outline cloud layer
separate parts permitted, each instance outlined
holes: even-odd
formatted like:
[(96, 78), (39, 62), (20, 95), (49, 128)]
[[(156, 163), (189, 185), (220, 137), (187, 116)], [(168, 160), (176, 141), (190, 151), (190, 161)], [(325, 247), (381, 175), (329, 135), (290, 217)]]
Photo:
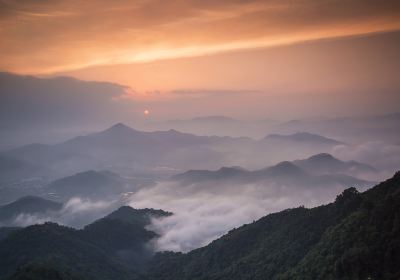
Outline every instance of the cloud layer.
[(242, 184), (233, 182), (225, 184), (215, 181), (210, 181), (206, 183), (187, 185), (181, 185), (174, 182), (162, 182), (153, 187), (140, 190), (131, 197), (130, 206), (137, 208), (159, 208), (173, 212), (173, 216), (160, 219), (154, 219), (149, 229), (153, 230), (162, 236), (154, 242), (155, 249), (159, 251), (181, 251), (186, 252), (196, 248), (204, 246), (234, 228), (253, 221), (269, 213), (280, 211), (285, 209), (304, 205), (308, 207), (315, 206), (332, 201), (345, 187), (341, 185), (332, 185), (321, 188), (313, 188), (299, 184), (295, 187), (283, 184), (271, 183)]
[(19, 72), (44, 73), (74, 69), (96, 65), (142, 62), (170, 58), (194, 56), (226, 51), (273, 46), (311, 40), (394, 30), (400, 29), (399, 11), (400, 7), (398, 1), (316, 1), (312, 0), (298, 1), (263, 1), (259, 0), (245, 1), (200, 1), (196, 0), (184, 1), (171, 1), (149, 0), (136, 1), (120, 0), (111, 2), (107, 1), (84, 1), (80, 0), (66, 1), (5, 1), (0, 1), (0, 34), (2, 41), (0, 45), (0, 69)]

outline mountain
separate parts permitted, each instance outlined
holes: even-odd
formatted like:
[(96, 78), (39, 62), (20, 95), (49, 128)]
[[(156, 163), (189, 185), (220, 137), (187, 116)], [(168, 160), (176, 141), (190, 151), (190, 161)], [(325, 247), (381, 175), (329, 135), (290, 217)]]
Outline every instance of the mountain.
[(271, 125), (276, 122), (270, 120), (254, 121), (248, 121), (240, 120), (225, 116), (217, 116), (204, 116), (187, 119), (179, 119), (156, 122), (146, 122), (144, 128), (147, 130), (158, 130), (175, 129), (182, 132), (198, 135), (207, 135), (243, 137), (251, 137), (258, 138), (262, 137), (262, 131), (267, 131)]
[(162, 252), (154, 256), (148, 251), (140, 261), (134, 252), (140, 252), (151, 239), (158, 236), (140, 226), (133, 226), (138, 219), (129, 217), (140, 214), (147, 215), (156, 214), (167, 215), (164, 211), (150, 209), (138, 211), (124, 207), (81, 230), (76, 230), (51, 223), (36, 225), (15, 231), (0, 241), (0, 278), (5, 279), (140, 279), (158, 280), (219, 279), (223, 280), (254, 279), (400, 279), (400, 270), (398, 265), (400, 258), (400, 171), (390, 179), (383, 182), (363, 193), (359, 193), (355, 188), (349, 188), (339, 195), (333, 203), (309, 209), (302, 207), (291, 209), (268, 215), (256, 221), (232, 230), (225, 235), (206, 246), (187, 253)]
[(400, 279), (400, 270), (398, 266), (400, 259), (400, 175), (398, 171), (394, 177), (363, 193), (351, 188), (338, 195), (334, 203), (310, 209), (302, 207), (288, 210), (266, 216), (257, 221), (233, 230), (205, 247), (194, 250), (186, 254), (169, 252), (156, 255), (148, 266), (149, 278), (153, 280), (160, 279), (166, 280), (171, 279), (222, 279), (331, 279)]
[(271, 178), (288, 177), (286, 176), (293, 177), (303, 177), (308, 175), (300, 168), (291, 162), (287, 161), (283, 161), (273, 166), (269, 167), (259, 170), (255, 171), (253, 174), (260, 178)]
[(283, 123), (276, 125), (273, 130), (278, 133), (294, 133), (300, 131), (312, 131), (318, 134), (325, 135), (338, 135), (348, 143), (358, 143), (366, 141), (376, 141), (390, 143), (396, 143), (400, 137), (399, 127), (400, 119), (400, 112), (380, 115), (370, 115), (354, 117), (326, 118), (318, 118), (306, 120), (296, 120)]
[(198, 122), (213, 122), (211, 123), (218, 122), (222, 122), (226, 123), (233, 122), (233, 123), (238, 122), (238, 120), (230, 117), (222, 116), (206, 116), (202, 117), (196, 117), (191, 119), (191, 121)]
[(205, 170), (190, 170), (180, 174), (175, 175), (170, 178), (171, 180), (189, 183), (205, 181), (231, 179), (235, 177), (246, 176), (249, 174), (249, 171), (239, 167), (223, 167), (215, 171)]
[(251, 171), (238, 167), (223, 167), (216, 171), (202, 170), (190, 170), (186, 172), (172, 176), (169, 181), (174, 181), (182, 185), (199, 184), (199, 187), (207, 187), (211, 185), (224, 184), (239, 185), (255, 183), (271, 187), (271, 185), (276, 187), (280, 185), (298, 190), (302, 188), (307, 189), (325, 188), (329, 186), (341, 186), (345, 187), (356, 186), (363, 188), (373, 185), (373, 182), (363, 180), (344, 174), (337, 174), (334, 172), (322, 175), (314, 174), (301, 168), (294, 162), (284, 161), (273, 166), (258, 170)]
[[(174, 130), (146, 132), (137, 130), (120, 123), (108, 128), (108, 129), (83, 136), (79, 136), (64, 142), (53, 145), (45, 145), (35, 144), (22, 147), (3, 153), (2, 156), (45, 167), (42, 175), (51, 179), (55, 179), (90, 170), (109, 170), (127, 176), (159, 178), (165, 178), (182, 170), (195, 169), (212, 169), (224, 166), (245, 166), (249, 168), (255, 168), (284, 160), (293, 160), (297, 158), (304, 158), (316, 153), (328, 152), (331, 148), (344, 143), (321, 136), (308, 133), (298, 133), (291, 135), (271, 135), (261, 140), (257, 140), (245, 137), (200, 136), (181, 132)], [(22, 174), (21, 178), (27, 177)]]
[[(160, 217), (171, 214), (161, 210), (147, 209), (135, 209), (125, 206), (105, 217), (94, 222), (81, 230), (77, 230), (52, 223), (30, 226), (11, 233), (4, 239), (0, 241), (0, 278), (4, 279), (8, 276), (15, 277), (31, 273), (42, 275), (49, 273), (65, 275), (79, 279), (143, 279), (139, 271), (140, 263), (153, 255), (146, 244), (158, 235), (144, 228), (150, 221), (150, 217)], [(72, 278), (59, 278), (63, 280)]]
[(86, 226), (81, 232), (81, 237), (89, 242), (91, 242), (102, 248), (106, 249), (109, 253), (114, 255), (119, 259), (126, 261), (131, 265), (136, 267), (136, 269), (140, 269), (140, 265), (152, 255), (147, 243), (159, 235), (145, 228), (151, 223), (151, 218), (160, 218), (172, 215), (173, 214), (162, 210), (148, 209), (135, 209), (128, 206), (122, 206), (122, 207), (103, 218), (98, 220), (93, 223)]
[(44, 263), (52, 269), (57, 271), (69, 273), (75, 276), (79, 279), (128, 279), (128, 274), (136, 275), (132, 272), (128, 273), (128, 269), (118, 261), (110, 257), (108, 253), (103, 249), (96, 246), (92, 243), (82, 239), (79, 231), (52, 223), (46, 223), (42, 225), (34, 225), (17, 231), (0, 241), (0, 278), (5, 279), (13, 274), (18, 273), (18, 269), (23, 270), (26, 266), (31, 265), (37, 266)]
[(107, 196), (116, 195), (120, 194), (128, 190), (132, 190), (136, 187), (134, 185), (130, 186), (125, 180), (115, 173), (107, 171), (94, 171), (90, 170), (56, 180), (49, 184), (46, 188), (48, 192), (53, 193), (57, 196), (66, 200), (72, 197), (90, 198), (95, 199), (103, 198)]
[(293, 161), (293, 163), (305, 170), (309, 172), (321, 175), (332, 174), (338, 173), (341, 174), (345, 174), (355, 176), (359, 176), (371, 174), (373, 175), (379, 172), (372, 166), (354, 161), (342, 161), (336, 158), (329, 154), (325, 153), (321, 153), (310, 157), (306, 159), (302, 160), (297, 160)]
[(33, 196), (27, 196), (19, 199), (11, 203), (1, 206), (0, 207), (0, 223), (7, 224), (22, 214), (43, 214), (58, 211), (62, 208), (62, 204), (60, 203)]
[(127, 206), (123, 206), (118, 209), (105, 217), (107, 219), (114, 219), (129, 223), (135, 225), (139, 227), (144, 227), (151, 223), (151, 218), (160, 218), (170, 216), (172, 215), (172, 213), (161, 210), (154, 209), (150, 208), (140, 209), (135, 209), (131, 207)]
[(45, 171), (43, 167), (20, 160), (10, 157), (0, 155), (0, 182), (14, 181), (18, 179), (23, 176), (26, 177), (34, 177), (44, 173)]
[(273, 134), (267, 135), (264, 139), (265, 141), (272, 142), (278, 142), (283, 143), (281, 142), (290, 143), (294, 143), (306, 145), (332, 146), (338, 145), (342, 145), (345, 143), (332, 139), (319, 135), (306, 132), (299, 132), (297, 133), (287, 135), (277, 134)]
[(123, 124), (119, 123), (103, 131), (77, 137), (55, 145), (30, 145), (8, 151), (5, 156), (32, 163), (34, 162), (50, 168), (53, 173), (50, 175), (60, 177), (87, 170), (109, 170), (132, 174), (149, 172), (161, 167), (178, 168), (200, 163), (205, 156), (214, 159), (216, 165), (223, 159), (221, 155), (210, 148), (219, 145), (239, 145), (252, 140), (238, 138), (209, 136), (198, 136), (179, 132), (175, 130), (147, 132), (133, 129)]

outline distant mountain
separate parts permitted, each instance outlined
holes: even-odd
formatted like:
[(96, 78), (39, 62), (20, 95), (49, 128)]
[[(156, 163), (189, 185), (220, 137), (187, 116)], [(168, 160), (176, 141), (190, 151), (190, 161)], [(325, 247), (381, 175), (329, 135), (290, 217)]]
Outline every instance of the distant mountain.
[(21, 160), (6, 156), (0, 156), (0, 182), (14, 181), (19, 179), (22, 177), (26, 178), (29, 177), (33, 177), (38, 176), (46, 172), (45, 171), (44, 167), (43, 167)]
[(215, 160), (216, 164), (222, 160), (221, 156), (210, 148), (216, 145), (240, 145), (251, 140), (238, 138), (198, 136), (179, 132), (175, 130), (148, 132), (138, 131), (120, 123), (103, 131), (94, 133), (84, 136), (80, 136), (56, 145), (30, 145), (9, 151), (4, 155), (20, 160), (38, 163), (50, 167), (53, 173), (59, 176), (65, 176), (70, 174), (92, 169), (100, 170), (105, 169), (131, 174), (135, 172), (147, 172), (161, 166), (166, 166), (172, 168), (177, 168), (202, 162), (200, 159), (207, 155)]
[(294, 120), (276, 125), (273, 130), (278, 133), (294, 133), (300, 131), (312, 131), (318, 134), (324, 135), (339, 136), (347, 143), (357, 143), (367, 141), (382, 141), (388, 143), (395, 143), (400, 137), (400, 112), (381, 115), (374, 115), (354, 117), (326, 118), (320, 118), (305, 120)]
[(266, 216), (257, 221), (234, 230), (204, 247), (185, 254), (179, 253), (161, 253), (152, 259), (148, 269), (149, 279), (155, 280), (184, 279), (217, 279), (221, 280), (252, 279), (388, 279), (398, 279), (400, 275), (398, 264), (400, 257), (400, 191), (400, 173), (397, 173), (394, 177), (363, 193), (359, 193), (353, 188), (348, 189), (338, 196), (334, 203), (310, 209), (302, 207), (288, 210)]
[(250, 137), (259, 138), (263, 136), (262, 131), (269, 131), (272, 126), (278, 122), (270, 119), (257, 120), (253, 121), (247, 120), (241, 120), (226, 116), (220, 116), (216, 115), (214, 116), (203, 116), (187, 119), (176, 119), (158, 122), (148, 122), (143, 125), (146, 130), (164, 130), (173, 128), (179, 131), (200, 135), (207, 135), (243, 137)]
[(291, 162), (287, 161), (283, 161), (273, 166), (269, 167), (259, 170), (252, 172), (259, 178), (276, 178), (289, 176), (290, 177), (300, 177), (309, 176), (303, 170), (296, 165)]
[(299, 132), (297, 133), (287, 135), (277, 134), (272, 134), (268, 135), (264, 138), (266, 141), (275, 142), (285, 142), (300, 143), (306, 145), (326, 145), (328, 146), (341, 145), (345, 143), (332, 139), (319, 135), (306, 132)]
[[(59, 179), (54, 181), (46, 188), (48, 192), (53, 193), (57, 196), (65, 200), (74, 197), (88, 198), (97, 199), (112, 195), (118, 195), (129, 189), (126, 181), (117, 174), (109, 171), (91, 171), (80, 172), (74, 175)], [(133, 190), (135, 186), (131, 186)]]
[(27, 196), (19, 199), (11, 203), (1, 206), (0, 207), (0, 223), (4, 224), (8, 223), (17, 217), (22, 214), (43, 214), (60, 210), (62, 208), (62, 204), (60, 203), (33, 196)]
[(329, 154), (325, 153), (321, 153), (310, 157), (306, 159), (302, 160), (297, 160), (293, 161), (293, 163), (305, 170), (311, 173), (322, 175), (339, 173), (342, 174), (352, 175), (354, 176), (370, 174), (376, 174), (378, 171), (372, 166), (354, 161), (342, 161), (336, 158)]
[(204, 170), (190, 170), (183, 173), (172, 176), (170, 179), (175, 181), (188, 182), (186, 183), (214, 180), (218, 180), (231, 179), (235, 177), (246, 176), (249, 174), (249, 171), (239, 167), (222, 167), (216, 171)]
[(54, 179), (89, 170), (108, 170), (128, 176), (157, 177), (165, 177), (175, 174), (178, 170), (197, 169), (213, 169), (222, 166), (245, 166), (251, 168), (286, 160), (291, 160), (308, 156), (315, 153), (328, 152), (332, 147), (343, 143), (323, 136), (307, 133), (298, 133), (291, 135), (271, 135), (261, 140), (242, 137), (199, 136), (174, 130), (147, 132), (133, 129), (123, 124), (119, 123), (105, 130), (76, 138), (54, 145), (31, 145), (8, 151), (3, 156), (33, 164), (46, 167), (45, 175)]
[(199, 187), (208, 187), (208, 185), (227, 184), (235, 185), (256, 183), (260, 185), (270, 186), (271, 184), (275, 186), (283, 185), (297, 190), (303, 188), (309, 189), (318, 187), (323, 188), (327, 186), (341, 186), (345, 187), (356, 186), (363, 188), (374, 185), (374, 183), (347, 175), (334, 172), (321, 175), (309, 172), (300, 167), (294, 162), (285, 161), (273, 166), (258, 170), (250, 171), (237, 167), (223, 167), (216, 171), (202, 170), (191, 170), (171, 177), (170, 180), (175, 181), (182, 185), (201, 184)]
[(192, 118), (191, 120), (195, 122), (227, 122), (225, 123), (234, 122), (239, 122), (238, 120), (230, 117), (222, 116), (203, 116), (205, 117), (200, 117)]

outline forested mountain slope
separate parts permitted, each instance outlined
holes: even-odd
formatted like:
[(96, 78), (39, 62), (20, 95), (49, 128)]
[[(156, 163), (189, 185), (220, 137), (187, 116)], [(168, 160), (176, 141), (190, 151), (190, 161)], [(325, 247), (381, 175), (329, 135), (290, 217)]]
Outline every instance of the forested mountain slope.
[(400, 275), (400, 198), (400, 173), (398, 172), (394, 177), (363, 193), (359, 193), (353, 188), (348, 189), (338, 196), (334, 203), (310, 209), (300, 207), (269, 215), (257, 221), (233, 230), (209, 245), (186, 254), (176, 253), (160, 253), (151, 261), (149, 272), (152, 279), (303, 279), (399, 279)]

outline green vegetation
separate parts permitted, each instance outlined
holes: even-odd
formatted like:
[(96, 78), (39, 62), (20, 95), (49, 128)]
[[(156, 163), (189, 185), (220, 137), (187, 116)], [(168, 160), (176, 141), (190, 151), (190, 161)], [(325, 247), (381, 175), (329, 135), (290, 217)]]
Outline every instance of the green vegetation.
[(16, 229), (0, 242), (0, 279), (11, 277), (10, 279), (143, 279), (138, 270), (139, 265), (153, 254), (145, 246), (156, 234), (143, 228), (149, 223), (153, 214), (158, 217), (162, 215), (169, 215), (170, 213), (152, 209), (142, 210), (136, 210), (129, 207), (123, 207), (108, 216), (89, 225), (82, 230), (77, 230), (52, 223), (30, 226), (21, 230)]
[(143, 227), (151, 223), (151, 218), (157, 218), (169, 216), (173, 214), (162, 210), (150, 209), (152, 208), (139, 209), (135, 209), (128, 206), (122, 206), (117, 210), (108, 215), (106, 218), (111, 219), (116, 219), (130, 223), (139, 227)]
[(359, 193), (355, 188), (348, 189), (338, 196), (334, 203), (310, 209), (302, 207), (268, 215), (255, 222), (235, 229), (205, 247), (193, 251), (186, 254), (166, 252), (152, 256), (145, 246), (156, 234), (143, 228), (150, 222), (150, 216), (165, 216), (171, 213), (150, 209), (140, 210), (124, 207), (86, 227), (82, 230), (76, 230), (50, 223), (32, 226), (12, 232), (9, 236), (0, 242), (0, 277), (12, 280), (57, 279), (65, 280), (86, 279), (107, 279), (192, 280), (301, 279), (400, 279), (400, 172), (394, 177), (363, 193)]
[(400, 279), (400, 172), (392, 178), (361, 194), (354, 188), (348, 189), (338, 196), (334, 203), (310, 209), (300, 208), (292, 209), (269, 215), (257, 221), (234, 230), (209, 245), (186, 254), (172, 253), (162, 253), (155, 256), (149, 265), (150, 279), (220, 279), (345, 279)]

